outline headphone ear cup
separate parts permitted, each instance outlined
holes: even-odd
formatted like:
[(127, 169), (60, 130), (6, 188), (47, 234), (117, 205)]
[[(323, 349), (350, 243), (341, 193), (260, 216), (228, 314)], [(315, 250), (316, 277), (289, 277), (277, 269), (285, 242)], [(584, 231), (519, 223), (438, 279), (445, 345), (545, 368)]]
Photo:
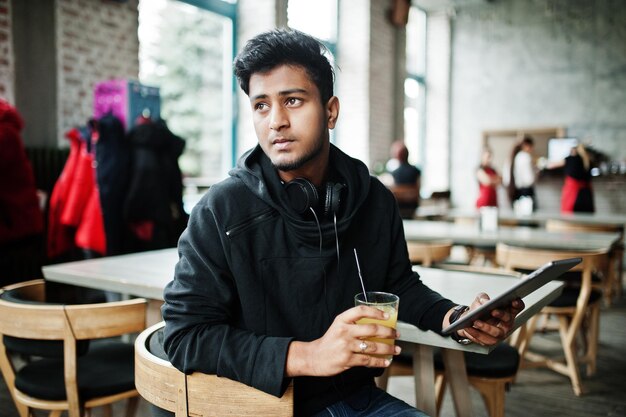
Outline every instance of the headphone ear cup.
[(319, 196), (316, 187), (309, 181), (303, 178), (296, 178), (285, 185), (285, 189), (289, 198), (291, 205), (296, 212), (300, 214), (306, 213), (310, 208), (317, 209), (319, 205)]
[(326, 186), (325, 200), (324, 211), (326, 218), (330, 218), (339, 211), (341, 200), (341, 192), (345, 185), (338, 183), (334, 183), (328, 182)]

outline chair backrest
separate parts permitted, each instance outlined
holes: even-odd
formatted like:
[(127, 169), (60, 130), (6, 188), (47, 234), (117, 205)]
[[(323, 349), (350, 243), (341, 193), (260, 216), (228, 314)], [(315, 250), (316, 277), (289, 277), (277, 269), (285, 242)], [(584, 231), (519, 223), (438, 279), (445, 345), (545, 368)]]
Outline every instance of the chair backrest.
[(0, 291), (13, 293), (11, 297), (0, 297), (0, 361), (3, 375), (12, 392), (15, 378), (15, 370), (12, 366), (1, 337), (8, 336), (25, 339), (44, 340), (58, 340), (63, 342), (63, 349), (65, 384), (70, 416), (79, 415), (80, 403), (77, 382), (77, 341), (91, 339), (105, 338), (140, 332), (145, 328), (146, 307), (147, 303), (145, 299), (137, 299), (108, 303), (75, 305), (45, 304), (45, 280), (33, 280), (5, 287)]
[(595, 268), (602, 268), (606, 263), (608, 251), (568, 251), (538, 248), (520, 247), (502, 243), (498, 243), (496, 247), (496, 259), (499, 265), (508, 270), (522, 269), (533, 270), (541, 266), (550, 261), (578, 257), (584, 259), (581, 263), (573, 267), (570, 271), (583, 271), (587, 269), (591, 271)]
[(426, 267), (430, 266), (434, 263), (440, 262), (446, 259), (450, 256), (452, 245), (452, 241), (407, 241), (407, 247), (410, 261), (414, 264), (420, 264)]
[(582, 258), (582, 262), (572, 268), (571, 271), (581, 271), (581, 288), (578, 300), (577, 305), (582, 306), (588, 302), (592, 287), (592, 273), (595, 271), (604, 271), (609, 258), (608, 251), (563, 251), (548, 249), (520, 247), (499, 243), (496, 247), (496, 260), (498, 264), (508, 270), (524, 269), (525, 270), (533, 270), (541, 266), (550, 261), (578, 257)]
[(391, 191), (396, 199), (400, 203), (409, 203), (418, 204), (419, 198), (419, 188), (415, 185), (409, 185), (406, 184), (402, 185), (392, 185), (388, 187)]
[(156, 356), (150, 351), (148, 342), (150, 337), (164, 327), (164, 321), (144, 330), (135, 341), (135, 384), (140, 395), (153, 405), (175, 413), (176, 417), (191, 415), (197, 416), (220, 415), (254, 416), (267, 415), (282, 417), (293, 417), (293, 385), (289, 386), (283, 396), (278, 398), (246, 385), (226, 378), (197, 372), (187, 376), (175, 368), (167, 361)]

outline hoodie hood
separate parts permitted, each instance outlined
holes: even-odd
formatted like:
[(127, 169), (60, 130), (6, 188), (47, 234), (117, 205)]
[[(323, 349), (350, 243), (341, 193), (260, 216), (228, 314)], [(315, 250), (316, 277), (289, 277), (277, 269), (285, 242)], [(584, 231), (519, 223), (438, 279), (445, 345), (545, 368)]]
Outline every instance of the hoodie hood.
[[(229, 175), (240, 179), (254, 195), (275, 209), (285, 220), (289, 228), (294, 230), (295, 234), (307, 243), (317, 245), (319, 241), (319, 230), (316, 222), (304, 219), (292, 206), (283, 184), (276, 170), (258, 144), (256, 147), (246, 152), (239, 160), (236, 168), (230, 171)], [(350, 225), (353, 218), (358, 210), (363, 204), (368, 194), (371, 180), (367, 167), (360, 161), (348, 156), (331, 143), (329, 168), (335, 171), (337, 178), (332, 181), (341, 183), (346, 186), (341, 192), (341, 206), (337, 219), (337, 232), (340, 237)], [(335, 240), (335, 227), (333, 222), (320, 219), (324, 246), (334, 248)]]

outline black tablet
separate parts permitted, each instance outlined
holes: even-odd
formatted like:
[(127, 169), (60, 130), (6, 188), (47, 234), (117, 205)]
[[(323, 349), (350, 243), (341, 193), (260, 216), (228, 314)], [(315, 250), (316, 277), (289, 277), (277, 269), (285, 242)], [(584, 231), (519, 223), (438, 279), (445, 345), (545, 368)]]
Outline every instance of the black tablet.
[(467, 313), (454, 323), (442, 331), (442, 335), (448, 335), (455, 331), (471, 326), (474, 321), (482, 318), (485, 320), (490, 317), (491, 311), (497, 308), (509, 305), (514, 300), (518, 298), (522, 298), (533, 292), (550, 281), (557, 278), (583, 260), (580, 258), (568, 258), (570, 259), (558, 260), (549, 262), (533, 272), (508, 289), (498, 296), (490, 300), (476, 309)]

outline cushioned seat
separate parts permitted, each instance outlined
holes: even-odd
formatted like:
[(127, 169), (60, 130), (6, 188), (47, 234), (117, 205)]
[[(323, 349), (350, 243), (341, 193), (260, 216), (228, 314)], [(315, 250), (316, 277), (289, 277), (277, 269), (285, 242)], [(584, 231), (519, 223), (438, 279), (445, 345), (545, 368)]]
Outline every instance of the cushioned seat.
[[(575, 307), (580, 293), (580, 289), (576, 288), (564, 288), (563, 293), (548, 305), (554, 307)], [(599, 301), (602, 297), (601, 291), (596, 290), (592, 290), (589, 299), (588, 303), (593, 304)]]
[[(468, 376), (478, 376), (486, 378), (503, 378), (515, 375), (519, 366), (520, 358), (518, 351), (512, 346), (503, 343), (499, 345), (488, 355), (470, 352), (465, 352), (464, 354)], [(443, 370), (444, 368), (443, 358), (439, 352), (436, 352), (434, 359), (436, 369)]]
[[(132, 344), (120, 342), (102, 342), (92, 344), (88, 354), (78, 359), (77, 366), (78, 391), (83, 400), (109, 395), (134, 389), (134, 349)], [(22, 392), (33, 397), (49, 400), (66, 400), (65, 380), (63, 372), (63, 359), (42, 359), (30, 363), (26, 365), (16, 373), (15, 382), (15, 387)]]

